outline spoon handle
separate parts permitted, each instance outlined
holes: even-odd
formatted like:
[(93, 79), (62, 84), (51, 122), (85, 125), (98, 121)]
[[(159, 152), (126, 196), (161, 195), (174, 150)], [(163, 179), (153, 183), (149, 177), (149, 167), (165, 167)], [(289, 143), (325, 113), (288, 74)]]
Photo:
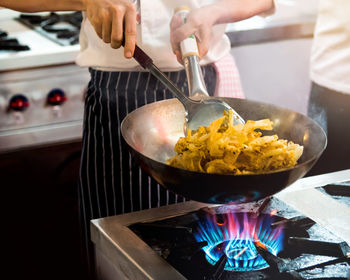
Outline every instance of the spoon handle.
[(189, 101), (190, 102), (195, 102), (190, 100), (189, 99), (171, 80), (157, 67), (153, 64), (153, 60), (139, 47), (136, 44), (133, 57), (143, 68), (149, 70), (166, 88), (174, 94), (185, 107), (187, 109)]
[(185, 67), (188, 84), (189, 91), (189, 95), (190, 97), (209, 96), (204, 80), (203, 76), (202, 71), (199, 64), (198, 56), (194, 55), (190, 55), (183, 58), (184, 65)]
[[(192, 34), (180, 43), (180, 49), (183, 63), (185, 67), (188, 85), (189, 93), (189, 98), (200, 98), (204, 96), (209, 96), (204, 80), (203, 76), (202, 71), (199, 64), (199, 53), (196, 36)], [(175, 9), (175, 14), (179, 16), (182, 20), (184, 25), (186, 23), (188, 15), (191, 9), (187, 6), (181, 6)]]
[(140, 65), (141, 66), (145, 69), (149, 69), (153, 63), (152, 57), (151, 59), (141, 48), (136, 45), (135, 44), (135, 48), (134, 52), (133, 57)]

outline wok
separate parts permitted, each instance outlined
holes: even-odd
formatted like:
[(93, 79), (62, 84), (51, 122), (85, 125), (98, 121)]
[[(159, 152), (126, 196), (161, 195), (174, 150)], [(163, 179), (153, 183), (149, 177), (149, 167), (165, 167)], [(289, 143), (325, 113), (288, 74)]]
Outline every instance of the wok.
[(277, 134), (280, 138), (289, 140), (304, 146), (304, 152), (297, 165), (292, 168), (256, 175), (230, 175), (210, 174), (190, 171), (177, 168), (168, 165), (164, 162), (176, 153), (172, 151), (178, 138), (183, 135), (184, 109), (181, 103), (176, 99), (169, 99), (148, 104), (133, 111), (124, 118), (121, 127), (121, 133), (130, 150), (131, 155), (137, 163), (161, 185), (171, 191), (188, 199), (206, 203), (224, 204), (230, 202), (243, 203), (258, 200), (277, 193), (306, 174), (318, 159), (326, 147), (327, 138), (321, 127), (311, 119), (299, 113), (272, 105), (249, 100), (230, 98), (221, 98), (231, 106), (246, 120), (256, 120), (268, 118), (274, 122), (274, 130), (263, 135)]

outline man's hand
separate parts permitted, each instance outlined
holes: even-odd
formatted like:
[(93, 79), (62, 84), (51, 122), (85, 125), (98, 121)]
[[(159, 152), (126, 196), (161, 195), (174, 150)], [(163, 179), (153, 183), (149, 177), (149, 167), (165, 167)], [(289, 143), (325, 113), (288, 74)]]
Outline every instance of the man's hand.
[(208, 51), (213, 34), (213, 25), (240, 21), (263, 13), (273, 13), (274, 9), (274, 0), (220, 0), (215, 3), (193, 10), (187, 15), (187, 19), (185, 25), (178, 15), (174, 15), (170, 24), (170, 39), (173, 51), (176, 55), (179, 62), (183, 64), (180, 49), (180, 42), (182, 41), (192, 34), (196, 35), (199, 52), (199, 58), (202, 58)]
[(197, 40), (199, 55), (200, 59), (207, 54), (211, 40), (213, 35), (212, 26), (213, 26), (215, 17), (210, 14), (210, 9), (208, 5), (203, 7), (192, 11), (188, 14), (185, 25), (181, 17), (175, 14), (172, 19), (170, 25), (170, 39), (173, 51), (176, 55), (179, 63), (183, 64), (182, 59), (180, 48), (180, 42), (182, 41), (192, 34), (194, 34)]
[(131, 58), (134, 52), (136, 41), (136, 8), (129, 0), (85, 0), (85, 8), (87, 15), (87, 17), (94, 28), (98, 36), (106, 43), (110, 43), (112, 48), (117, 48), (121, 47), (124, 35), (125, 36), (124, 55), (127, 58)]
[(106, 43), (110, 43), (112, 48), (118, 48), (122, 45), (123, 36), (125, 41), (124, 54), (125, 58), (131, 58), (135, 49), (136, 39), (136, 8), (130, 1), (126, 0), (29, 0), (0, 0), (0, 6), (23, 12), (59, 11), (73, 11), (71, 10), (81, 11), (85, 10), (89, 20), (99, 37)]

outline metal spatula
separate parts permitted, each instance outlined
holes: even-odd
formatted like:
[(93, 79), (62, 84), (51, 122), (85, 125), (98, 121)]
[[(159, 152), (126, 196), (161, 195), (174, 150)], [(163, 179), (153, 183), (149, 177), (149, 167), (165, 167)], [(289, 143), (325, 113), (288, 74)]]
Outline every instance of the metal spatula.
[[(196, 130), (201, 126), (209, 126), (210, 123), (219, 118), (223, 116), (224, 111), (233, 110), (235, 114), (235, 112), (227, 103), (219, 99), (209, 97), (198, 100), (193, 100), (189, 98), (170, 80), (167, 77), (162, 71), (153, 64), (153, 60), (140, 48), (136, 45), (133, 57), (143, 68), (148, 70), (168, 89), (174, 94), (183, 105), (185, 109), (185, 118), (184, 131), (186, 136), (189, 129)], [(234, 120), (235, 123), (244, 123), (244, 121), (236, 112)]]

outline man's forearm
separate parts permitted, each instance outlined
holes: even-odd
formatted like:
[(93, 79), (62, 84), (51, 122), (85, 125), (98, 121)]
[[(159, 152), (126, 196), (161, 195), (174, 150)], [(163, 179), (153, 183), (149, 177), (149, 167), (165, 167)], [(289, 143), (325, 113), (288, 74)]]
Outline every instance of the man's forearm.
[(228, 23), (243, 20), (252, 17), (252, 16), (264, 13), (274, 8), (274, 0), (222, 0), (214, 4), (212, 8), (217, 11), (216, 16), (217, 14), (214, 24)]
[(0, 7), (4, 7), (22, 12), (33, 12), (54, 11), (74, 11), (85, 10), (85, 0), (0, 0)]

